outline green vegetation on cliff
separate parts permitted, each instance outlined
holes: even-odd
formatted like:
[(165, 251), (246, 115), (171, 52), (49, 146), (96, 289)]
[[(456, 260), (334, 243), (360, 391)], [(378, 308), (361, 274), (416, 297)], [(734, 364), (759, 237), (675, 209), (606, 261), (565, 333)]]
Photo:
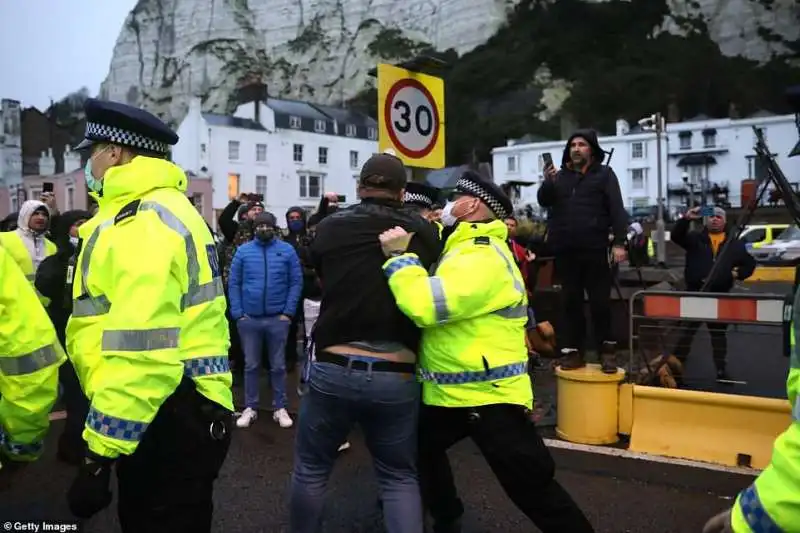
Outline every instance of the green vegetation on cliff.
[[(670, 12), (666, 0), (589, 2), (581, 0), (523, 0), (510, 14), (508, 22), (486, 44), (459, 58), (449, 51), (450, 65), (440, 74), (446, 81), (448, 164), (459, 164), (468, 160), (474, 151), (483, 161), (489, 158), (491, 148), (505, 144), (505, 140), (530, 133), (557, 139), (559, 132), (559, 121), (540, 122), (537, 115), (542, 111), (534, 78), (541, 65), (547, 64), (554, 78), (572, 81), (572, 92), (563, 109), (581, 126), (592, 126), (606, 133), (613, 131), (616, 118), (636, 119), (659, 110), (666, 112), (668, 104), (676, 105), (684, 119), (701, 113), (718, 117), (726, 117), (732, 103), (743, 116), (761, 109), (788, 113), (783, 93), (788, 85), (800, 83), (800, 70), (791, 68), (783, 57), (761, 64), (741, 58), (724, 57), (709, 36), (704, 23), (698, 20), (678, 20), (686, 37), (654, 32)], [(352, 103), (376, 116), (377, 97), (374, 88), (367, 88)], [(384, 35), (386, 41), (373, 44), (371, 51), (391, 49), (404, 37), (400, 35)], [(785, 44), (800, 53), (800, 41)], [(771, 33), (771, 40), (781, 39)]]

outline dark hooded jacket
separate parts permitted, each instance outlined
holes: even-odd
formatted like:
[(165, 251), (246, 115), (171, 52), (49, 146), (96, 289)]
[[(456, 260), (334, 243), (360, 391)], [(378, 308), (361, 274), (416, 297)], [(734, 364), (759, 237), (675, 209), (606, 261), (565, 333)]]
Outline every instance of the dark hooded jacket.
[[(609, 228), (613, 231), (615, 245), (624, 245), (628, 219), (628, 214), (623, 205), (618, 179), (610, 167), (602, 165), (605, 155), (599, 144), (596, 132), (592, 130), (577, 130), (567, 141), (563, 154), (561, 167), (554, 180), (546, 180), (539, 189), (537, 196), (539, 204), (548, 210), (548, 245), (554, 253), (576, 250), (600, 250), (608, 247)], [(593, 160), (584, 170), (573, 169), (570, 156), (570, 142), (577, 137), (583, 137), (592, 148)]]
[(286, 215), (287, 229), (289, 226), (289, 215), (292, 213), (298, 213), (302, 216), (303, 228), (299, 231), (287, 230), (284, 240), (294, 247), (300, 260), (303, 273), (303, 294), (302, 298), (317, 299), (321, 298), (321, 291), (318, 278), (310, 260), (309, 252), (311, 244), (313, 240), (313, 233), (308, 231), (308, 219), (306, 210), (302, 207), (298, 206), (292, 206), (287, 210)]
[(89, 220), (92, 216), (88, 211), (74, 210), (62, 213), (54, 218), (50, 230), (50, 238), (56, 244), (57, 252), (43, 260), (36, 272), (35, 287), (42, 294), (51, 300), (47, 310), (53, 324), (62, 342), (64, 341), (64, 332), (71, 310), (71, 297), (66, 292), (66, 279), (69, 260), (75, 252), (75, 248), (70, 241), (69, 230), (78, 220)]

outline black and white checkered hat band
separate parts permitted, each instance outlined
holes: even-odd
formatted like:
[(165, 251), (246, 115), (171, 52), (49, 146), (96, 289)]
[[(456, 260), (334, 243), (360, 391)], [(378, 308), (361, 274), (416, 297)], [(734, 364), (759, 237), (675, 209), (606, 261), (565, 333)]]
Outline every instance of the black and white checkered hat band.
[(500, 202), (491, 194), (477, 183), (473, 181), (461, 178), (457, 181), (456, 190), (476, 197), (485, 203), (498, 218), (503, 219), (510, 215), (509, 214)]
[(432, 207), (433, 203), (431, 199), (425, 195), (420, 193), (412, 193), (406, 192), (404, 195), (404, 203), (411, 203), (420, 205), (428, 208)]
[(166, 154), (169, 150), (169, 144), (158, 141), (137, 133), (128, 131), (114, 126), (99, 123), (87, 122), (85, 137), (95, 141), (106, 142), (140, 149), (161, 154)]

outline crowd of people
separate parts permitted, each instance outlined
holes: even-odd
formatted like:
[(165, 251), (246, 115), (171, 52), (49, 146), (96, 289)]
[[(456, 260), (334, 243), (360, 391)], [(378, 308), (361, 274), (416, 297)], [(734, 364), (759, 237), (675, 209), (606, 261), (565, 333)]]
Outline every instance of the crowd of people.
[[(186, 173), (165, 158), (179, 137), (154, 115), (127, 105), (91, 99), (86, 102), (87, 138), (76, 148), (89, 154), (84, 177), (98, 208), (59, 214), (53, 194), (23, 203), (14, 229), (0, 233), (0, 395), (0, 477), (39, 456), (60, 380), (68, 414), (57, 456), (79, 467), (66, 497), (73, 515), (87, 519), (111, 504), (110, 473), (117, 470), (120, 524), (125, 533), (207, 532), (211, 530), (214, 483), (228, 454), (233, 426), (248, 428), (258, 419), (260, 369), (268, 365), (272, 392), (272, 419), (282, 428), (297, 428), (289, 505), (291, 533), (315, 533), (321, 526), (328, 477), (353, 428), (359, 425), (374, 461), (387, 533), (421, 533), (426, 510), (432, 517), (434, 533), (460, 533), (464, 513), (446, 451), (462, 439), (472, 438), (513, 503), (544, 533), (591, 533), (594, 527), (555, 477), (555, 464), (531, 417), (534, 393), (529, 364), (531, 354), (546, 349), (559, 356), (562, 371), (586, 366), (587, 340), (582, 294), (588, 293), (601, 371), (618, 372), (608, 313), (613, 264), (625, 260), (628, 223), (618, 184), (593, 131), (578, 131), (567, 140), (559, 170), (549, 164), (538, 201), (549, 210), (547, 241), (565, 297), (567, 317), (557, 352), (532, 313), (530, 265), (536, 256), (514, 239), (517, 223), (509, 196), (493, 181), (467, 169), (448, 193), (410, 182), (401, 159), (390, 153), (376, 154), (363, 165), (358, 180), (358, 203), (341, 209), (336, 193), (326, 193), (313, 215), (296, 206), (285, 212), (286, 231), (257, 195), (247, 194), (232, 201), (220, 215), (221, 246), (186, 196)], [(706, 280), (723, 241), (724, 212), (715, 212), (700, 233), (677, 228), (676, 242), (687, 249), (687, 281), (723, 289), (750, 274), (747, 257), (732, 253), (719, 279)], [(743, 492), (732, 510), (709, 521), (706, 533), (730, 531), (733, 524), (763, 524), (769, 517), (759, 499), (773, 487), (769, 477)], [(297, 421), (288, 414), (286, 375), (302, 362), (302, 400)], [(244, 406), (235, 418), (231, 367), (244, 376)]]

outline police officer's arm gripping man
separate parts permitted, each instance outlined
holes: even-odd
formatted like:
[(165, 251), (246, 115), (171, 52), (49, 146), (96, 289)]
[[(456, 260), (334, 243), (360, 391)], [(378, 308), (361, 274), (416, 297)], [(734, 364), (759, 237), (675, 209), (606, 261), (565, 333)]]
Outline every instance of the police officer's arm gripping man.
[(31, 461), (39, 457), (42, 451), (42, 442), (49, 426), (48, 416), (58, 394), (58, 368), (67, 359), (64, 351), (57, 339), (55, 331), (35, 292), (12, 257), (0, 245), (0, 425), (0, 462), (6, 463), (1, 468), (11, 468), (6, 459), (14, 461)]

